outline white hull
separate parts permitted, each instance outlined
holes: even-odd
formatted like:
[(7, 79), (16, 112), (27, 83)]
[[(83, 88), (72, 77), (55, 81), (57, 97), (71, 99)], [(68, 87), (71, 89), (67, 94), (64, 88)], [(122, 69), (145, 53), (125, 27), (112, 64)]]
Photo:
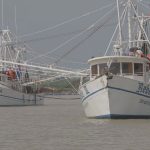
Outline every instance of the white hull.
[(150, 89), (149, 85), (145, 85), (141, 82), (121, 76), (113, 76), (112, 79), (107, 79), (107, 76), (103, 76), (99, 78), (89, 82), (85, 84), (81, 87), (81, 91), (83, 94), (82, 104), (84, 108), (85, 113), (87, 117), (98, 118), (150, 118)]
[(43, 96), (42, 98), (40, 95), (36, 94), (27, 94), (16, 91), (1, 84), (0, 85), (0, 106), (22, 106), (37, 105), (42, 105), (44, 102)]

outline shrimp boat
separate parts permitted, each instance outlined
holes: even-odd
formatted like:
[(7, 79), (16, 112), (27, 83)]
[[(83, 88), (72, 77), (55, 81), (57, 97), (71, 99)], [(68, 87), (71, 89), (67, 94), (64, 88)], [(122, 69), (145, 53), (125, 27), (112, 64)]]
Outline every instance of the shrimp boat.
[[(113, 118), (124, 119), (128, 118), (132, 119), (137, 118), (150, 118), (150, 51), (150, 42), (148, 33), (150, 24), (149, 25), (150, 16), (144, 16), (143, 11), (141, 14), (137, 1), (133, 0), (122, 1), (116, 0), (117, 13), (117, 17), (118, 23), (116, 29), (110, 42), (113, 46), (109, 48), (113, 50), (111, 55), (106, 55), (99, 57), (91, 58), (88, 62), (90, 65), (90, 79), (88, 82), (81, 84), (80, 89), (79, 89), (82, 96), (82, 103), (86, 116), (90, 118)], [(118, 40), (113, 41), (114, 37)]]
[[(28, 72), (27, 68), (28, 67), (19, 65), (20, 64), (24, 64), (25, 62), (25, 55), (26, 51), (24, 47), (23, 48), (16, 45), (16, 39), (11, 32), (7, 29), (8, 30), (1, 30), (0, 33), (0, 61), (0, 106), (16, 106), (23, 105), (21, 106), (30, 105), (39, 105), (43, 104), (44, 99), (43, 99), (42, 95), (38, 93), (37, 88), (36, 86), (24, 86), (23, 84), (28, 82), (32, 80), (29, 76), (30, 72)], [(18, 65), (14, 64), (14, 63), (18, 63)]]
[(0, 106), (17, 106), (38, 105), (42, 105), (44, 102), (45, 95), (44, 90), (42, 93), (42, 89), (44, 89), (44, 85), (40, 85), (43, 83), (48, 81), (57, 80), (61, 78), (62, 77), (72, 77), (72, 75), (79, 76), (85, 76), (85, 73), (63, 69), (55, 66), (55, 68), (50, 65), (37, 65), (27, 63), (27, 51), (26, 46), (21, 44), (21, 41), (18, 42), (16, 37), (11, 32), (8, 28), (7, 30), (0, 30)]

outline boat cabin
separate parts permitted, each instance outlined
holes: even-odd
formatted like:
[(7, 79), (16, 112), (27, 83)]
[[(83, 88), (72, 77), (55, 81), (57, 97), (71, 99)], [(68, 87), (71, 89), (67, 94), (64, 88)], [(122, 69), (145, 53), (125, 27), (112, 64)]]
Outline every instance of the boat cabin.
[(129, 78), (141, 81), (149, 82), (150, 76), (150, 60), (146, 58), (142, 57), (126, 56), (106, 56), (104, 57), (99, 57), (93, 58), (88, 61), (90, 65), (90, 79), (92, 80), (98, 77), (108, 73), (115, 75), (123, 76)]

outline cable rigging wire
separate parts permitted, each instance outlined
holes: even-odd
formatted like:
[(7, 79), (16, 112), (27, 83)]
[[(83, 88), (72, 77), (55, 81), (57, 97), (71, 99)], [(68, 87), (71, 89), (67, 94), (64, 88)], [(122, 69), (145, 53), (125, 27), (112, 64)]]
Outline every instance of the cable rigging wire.
[[(119, 25), (118, 23), (117, 26), (116, 26), (112, 36), (108, 45), (105, 52), (104, 56), (106, 56), (110, 47), (114, 37), (118, 29)], [(124, 10), (122, 14), (120, 19), (123, 19), (123, 23), (124, 23), (126, 15), (127, 9), (127, 5), (126, 5)], [(121, 26), (123, 25), (122, 23)]]
[[(62, 62), (66, 62), (74, 64), (86, 65), (88, 63), (80, 62), (78, 60), (78, 62), (70, 60), (71, 61), (67, 60), (62, 60)], [(27, 52), (30, 52), (30, 56), (32, 52), (33, 53), (32, 56), (32, 57), (36, 55), (35, 54), (37, 55), (37, 52), (33, 51), (33, 50), (30, 46), (25, 44), (25, 45), (27, 48), (28, 49)], [(50, 59), (54, 59), (55, 61), (59, 58), (47, 56), (44, 56), (45, 58)], [(37, 65), (39, 65), (38, 63)], [(30, 50), (29, 51), (29, 49), (30, 49)], [(31, 63), (32, 63), (32, 62), (31, 61)], [(67, 69), (68, 69), (68, 68), (67, 67)]]
[(78, 43), (63, 55), (53, 63), (56, 64), (62, 60), (62, 59), (68, 55), (74, 50), (82, 44), (87, 40), (92, 37), (95, 33), (103, 28), (106, 23), (110, 21), (111, 17), (115, 14), (111, 14), (111, 15), (103, 24), (98, 26), (92, 29), (94, 30), (85, 38)]
[(27, 37), (39, 34), (43, 32), (49, 31), (57, 28), (68, 23), (70, 23), (76, 20), (78, 20), (82, 18), (93, 14), (103, 10), (104, 9), (111, 7), (116, 3), (112, 3), (110, 4), (105, 6), (101, 8), (99, 8), (95, 10), (88, 12), (77, 17), (73, 18), (69, 20), (67, 20), (63, 22), (52, 27), (49, 27), (35, 32), (26, 34), (19, 36), (17, 37), (20, 38)]
[[(22, 40), (18, 41), (18, 40), (12, 42), (6, 45), (3, 46), (11, 46), (23, 44), (25, 45), (27, 43), (36, 42), (44, 40), (52, 39), (61, 37), (68, 36), (73, 34), (73, 35), (81, 32), (87, 28), (84, 28), (82, 29), (70, 32), (64, 33), (56, 34), (49, 36), (45, 36), (33, 38), (32, 39)], [(111, 24), (105, 25), (105, 27), (106, 27), (114, 25), (113, 23)], [(0, 45), (1, 48), (3, 45)], [(17, 37), (16, 38), (17, 40)]]
[(83, 31), (81, 33), (77, 34), (68, 40), (61, 44), (57, 47), (46, 53), (41, 55), (28, 60), (26, 61), (34, 60), (38, 58), (42, 57), (46, 55), (48, 55), (56, 51), (70, 42), (76, 39), (87, 32), (87, 31), (91, 31), (89, 30), (93, 29), (93, 26), (94, 28), (96, 24), (102, 20), (103, 20), (103, 18), (110, 14), (112, 12), (113, 12), (116, 7), (117, 6), (114, 7), (104, 15), (98, 19), (98, 20)]
[(147, 9), (150, 9), (150, 3), (143, 4), (145, 3), (142, 1), (137, 1), (140, 5)]

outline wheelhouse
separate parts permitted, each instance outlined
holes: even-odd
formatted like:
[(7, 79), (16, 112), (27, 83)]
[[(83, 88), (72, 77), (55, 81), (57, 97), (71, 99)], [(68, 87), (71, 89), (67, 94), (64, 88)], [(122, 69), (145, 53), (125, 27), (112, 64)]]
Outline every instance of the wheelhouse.
[(124, 76), (128, 78), (135, 79), (141, 81), (149, 82), (147, 81), (149, 81), (150, 71), (149, 73), (150, 67), (150, 62), (147, 58), (143, 58), (127, 56), (112, 56), (110, 57), (99, 57), (93, 58), (89, 60), (91, 70), (90, 73), (90, 78), (93, 79), (94, 79), (105, 74), (109, 72), (110, 73), (114, 75)]

